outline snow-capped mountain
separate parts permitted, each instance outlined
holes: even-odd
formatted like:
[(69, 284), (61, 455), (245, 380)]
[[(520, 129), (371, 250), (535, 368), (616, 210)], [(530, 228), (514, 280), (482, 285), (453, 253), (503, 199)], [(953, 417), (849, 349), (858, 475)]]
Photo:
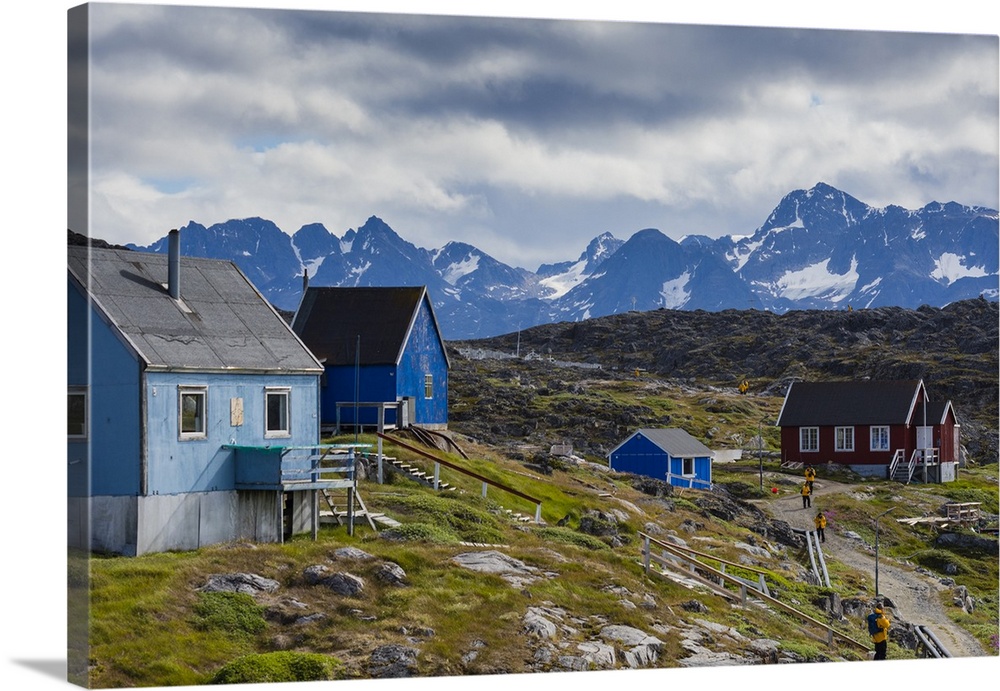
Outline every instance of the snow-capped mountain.
[[(541, 265), (536, 272), (506, 265), (470, 244), (455, 241), (433, 250), (416, 247), (375, 216), (339, 237), (320, 224), (308, 224), (289, 236), (271, 222), (258, 218), (232, 220), (206, 227), (193, 221), (181, 229), (181, 254), (229, 259), (235, 262), (278, 309), (295, 310), (306, 278), (310, 284), (332, 286), (425, 285), (432, 297), (445, 337), (451, 340), (488, 337), (548, 322), (580, 320), (629, 310), (676, 309), (711, 311), (754, 308), (782, 312), (793, 309), (841, 309), (893, 305), (912, 308), (925, 304), (939, 306), (972, 296), (998, 300), (998, 211), (935, 201), (916, 211), (894, 206), (875, 208), (821, 182), (810, 189), (788, 193), (759, 228), (746, 236), (688, 236), (677, 242), (656, 229), (641, 229), (624, 242), (608, 232), (594, 238), (576, 260)], [(147, 247), (129, 246), (144, 251), (166, 252), (166, 237)]]

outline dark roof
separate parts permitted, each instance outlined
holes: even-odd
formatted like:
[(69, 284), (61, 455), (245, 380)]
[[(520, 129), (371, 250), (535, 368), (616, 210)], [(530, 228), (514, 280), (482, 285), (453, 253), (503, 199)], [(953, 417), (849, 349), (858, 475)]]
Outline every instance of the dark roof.
[(922, 383), (917, 379), (896, 381), (801, 382), (794, 382), (789, 388), (776, 425), (783, 427), (840, 425), (903, 424), (908, 422), (917, 402)]
[[(310, 286), (306, 289), (291, 326), (317, 357), (327, 365), (353, 365), (357, 361), (362, 365), (398, 364), (405, 348), (422, 301), (426, 299), (440, 342), (440, 331), (425, 287), (318, 287)], [(357, 353), (360, 344), (360, 358)]]
[[(953, 415), (956, 415), (950, 401), (939, 402), (935, 401), (931, 401), (927, 403), (927, 410), (926, 419), (929, 424), (943, 424), (947, 414), (950, 409)], [(922, 424), (924, 419), (923, 406), (922, 402), (917, 404), (914, 412), (913, 421), (916, 424)]]
[(319, 373), (322, 367), (286, 323), (233, 263), (228, 261), (189, 257), (180, 257), (180, 301), (173, 299), (165, 288), (168, 278), (168, 255), (112, 249), (68, 247), (68, 266), (71, 278), (91, 296), (106, 320), (116, 328), (149, 369), (169, 369)]
[(712, 450), (681, 428), (644, 428), (637, 431), (611, 452), (613, 453), (630, 439), (638, 435), (644, 436), (672, 457), (697, 457), (712, 456)]

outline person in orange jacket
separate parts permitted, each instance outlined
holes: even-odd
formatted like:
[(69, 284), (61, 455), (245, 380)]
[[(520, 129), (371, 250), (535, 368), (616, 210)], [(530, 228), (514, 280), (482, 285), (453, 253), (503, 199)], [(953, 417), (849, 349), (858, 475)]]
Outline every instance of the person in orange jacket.
[(875, 648), (874, 660), (885, 660), (887, 657), (887, 647), (888, 631), (890, 627), (890, 622), (883, 609), (880, 603), (876, 603), (873, 607), (873, 611), (867, 618), (870, 635)]
[(803, 509), (811, 507), (811, 485), (807, 482), (802, 485), (801, 492), (803, 504)]
[(824, 513), (820, 509), (817, 513), (814, 519), (817, 535), (821, 542), (825, 542), (825, 528), (827, 524), (827, 519)]

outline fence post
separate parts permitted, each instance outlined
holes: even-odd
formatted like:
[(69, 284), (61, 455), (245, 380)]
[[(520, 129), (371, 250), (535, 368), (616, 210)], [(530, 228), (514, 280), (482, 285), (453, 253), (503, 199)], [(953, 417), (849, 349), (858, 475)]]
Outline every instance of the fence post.
[(651, 548), (650, 539), (648, 535), (644, 535), (643, 558), (644, 569), (646, 574), (648, 575), (650, 568), (650, 558)]
[(440, 465), (437, 461), (434, 464), (433, 487), (436, 491), (439, 487)]
[(537, 503), (536, 506), (535, 519), (535, 523), (540, 525), (541, 521), (541, 503)]

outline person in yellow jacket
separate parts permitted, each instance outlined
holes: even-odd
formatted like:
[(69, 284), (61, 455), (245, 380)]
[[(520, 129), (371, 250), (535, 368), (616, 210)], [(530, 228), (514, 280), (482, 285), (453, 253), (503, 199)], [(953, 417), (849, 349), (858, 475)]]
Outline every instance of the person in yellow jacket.
[(814, 520), (817, 535), (821, 542), (825, 542), (825, 528), (827, 524), (827, 519), (824, 513), (820, 510), (818, 511)]
[(871, 614), (867, 618), (870, 635), (875, 648), (874, 660), (885, 660), (887, 656), (887, 647), (888, 631), (890, 627), (890, 622), (881, 605), (876, 603)]
[(815, 468), (811, 466), (807, 466), (804, 473), (805, 477), (805, 480), (808, 484), (811, 490), (816, 477), (816, 472)]
[(804, 483), (801, 489), (801, 492), (803, 504), (803, 509), (811, 507), (811, 493), (812, 489), (810, 483)]

